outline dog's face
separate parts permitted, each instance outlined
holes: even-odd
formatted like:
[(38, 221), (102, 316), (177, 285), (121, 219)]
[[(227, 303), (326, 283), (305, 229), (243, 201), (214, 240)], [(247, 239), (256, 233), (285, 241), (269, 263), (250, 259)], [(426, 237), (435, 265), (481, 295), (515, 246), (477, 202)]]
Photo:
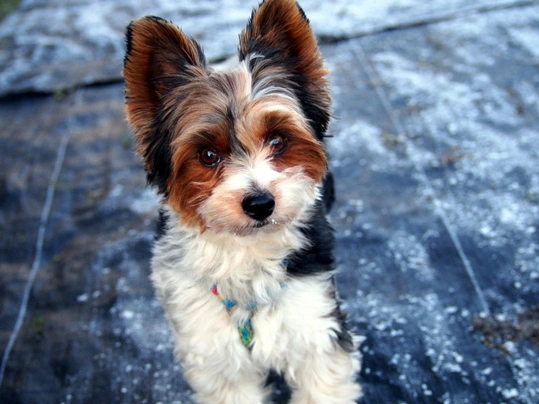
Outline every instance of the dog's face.
[(327, 160), (322, 140), (328, 125), (330, 101), (325, 67), (314, 37), (303, 12), (293, 0), (266, 0), (254, 13), (240, 37), (239, 67), (227, 72), (215, 72), (208, 68), (201, 47), (173, 25), (159, 18), (147, 17), (134, 22), (128, 27), (124, 75), (126, 82), (126, 105), (128, 119), (136, 134), (139, 153), (143, 156), (150, 183), (156, 185), (170, 206), (178, 212), (184, 225), (212, 231), (246, 235), (256, 232), (271, 232), (303, 216), (317, 199), (320, 185), (326, 173)]

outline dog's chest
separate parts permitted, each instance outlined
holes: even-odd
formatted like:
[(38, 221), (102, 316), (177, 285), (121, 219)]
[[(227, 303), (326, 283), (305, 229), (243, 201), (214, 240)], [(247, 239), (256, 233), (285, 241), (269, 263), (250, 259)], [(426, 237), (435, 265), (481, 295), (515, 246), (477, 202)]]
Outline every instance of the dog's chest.
[(187, 337), (197, 329), (210, 340), (210, 333), (218, 333), (226, 340), (230, 334), (230, 341), (249, 354), (250, 359), (262, 368), (283, 369), (290, 352), (303, 352), (302, 346), (293, 347), (297, 344), (297, 326), (301, 321), (302, 306), (306, 303), (312, 307), (318, 302), (308, 303), (310, 293), (300, 292), (308, 282), (288, 277), (286, 256), (303, 247), (305, 240), (296, 232), (277, 234), (255, 240), (237, 239), (233, 240), (217, 239), (185, 231), (179, 227), (173, 226), (156, 242), (152, 264), (152, 279), (169, 318), (176, 326), (177, 332)]

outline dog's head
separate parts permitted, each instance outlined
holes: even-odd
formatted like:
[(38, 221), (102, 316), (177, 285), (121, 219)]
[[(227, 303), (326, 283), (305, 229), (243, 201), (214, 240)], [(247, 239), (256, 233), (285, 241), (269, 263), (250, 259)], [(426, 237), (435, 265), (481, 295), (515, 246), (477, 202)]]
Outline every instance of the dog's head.
[(308, 20), (294, 0), (266, 0), (254, 11), (246, 28), (240, 35), (239, 66), (227, 72), (215, 72), (207, 66), (203, 52), (199, 44), (172, 24), (158, 17), (146, 17), (132, 22), (127, 29), (127, 48), (124, 64), (126, 110), (129, 122), (136, 134), (138, 151), (144, 160), (149, 182), (156, 186), (167, 202), (179, 215), (184, 226), (200, 226), (201, 231), (207, 230), (245, 235), (261, 231), (270, 232), (305, 216), (319, 196), (319, 189), (328, 167), (323, 141), (330, 117), (330, 101), (326, 69)]

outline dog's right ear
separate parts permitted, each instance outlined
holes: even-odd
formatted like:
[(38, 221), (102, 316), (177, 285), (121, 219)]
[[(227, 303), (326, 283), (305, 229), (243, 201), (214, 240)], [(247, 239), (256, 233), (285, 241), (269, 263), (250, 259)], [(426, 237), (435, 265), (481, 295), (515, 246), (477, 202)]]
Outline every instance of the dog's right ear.
[(135, 132), (139, 153), (144, 159), (149, 182), (159, 187), (159, 192), (167, 194), (167, 182), (171, 168), (171, 157), (170, 144), (172, 123), (166, 121), (176, 104), (170, 97), (175, 97), (179, 102), (182, 96), (182, 89), (194, 80), (207, 74), (205, 57), (199, 44), (171, 23), (158, 17), (145, 17), (134, 21), (128, 26), (126, 34), (126, 54), (124, 60), (123, 74), (126, 85), (125, 91), (126, 113), (128, 121)]

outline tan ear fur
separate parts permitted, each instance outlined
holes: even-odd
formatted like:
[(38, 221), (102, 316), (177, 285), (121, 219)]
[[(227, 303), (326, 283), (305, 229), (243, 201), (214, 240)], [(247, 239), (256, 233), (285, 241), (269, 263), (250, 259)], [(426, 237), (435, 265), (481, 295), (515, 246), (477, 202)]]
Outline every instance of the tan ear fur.
[(177, 98), (181, 98), (182, 88), (198, 78), (207, 75), (205, 57), (199, 44), (171, 23), (157, 17), (145, 17), (134, 21), (128, 26), (126, 34), (126, 55), (124, 61), (123, 75), (125, 79), (125, 97), (127, 118), (135, 133), (139, 153), (144, 159), (149, 182), (158, 186), (160, 193), (167, 194), (166, 184), (171, 168), (171, 159), (170, 142), (172, 135), (170, 122), (165, 118), (171, 113), (170, 108), (174, 103), (166, 102), (168, 96), (172, 95)]
[(126, 36), (126, 55), (124, 61), (123, 75), (126, 82), (126, 90), (125, 94), (127, 114), (130, 123), (136, 131), (144, 130), (150, 126), (160, 106), (162, 97), (172, 89), (171, 85), (180, 85), (191, 77), (204, 74), (205, 68), (205, 58), (199, 45), (171, 23), (157, 17), (145, 17), (134, 21), (128, 26)]
[(284, 71), (295, 90), (306, 115), (311, 122), (316, 133), (319, 138), (323, 137), (329, 122), (331, 101), (329, 94), (328, 72), (326, 68), (315, 37), (304, 12), (294, 0), (265, 0), (253, 13), (247, 26), (240, 36), (240, 43), (239, 50), (240, 60), (249, 60), (255, 81), (257, 72), (262, 76), (266, 76), (264, 70), (268, 71), (272, 69), (280, 74)]

